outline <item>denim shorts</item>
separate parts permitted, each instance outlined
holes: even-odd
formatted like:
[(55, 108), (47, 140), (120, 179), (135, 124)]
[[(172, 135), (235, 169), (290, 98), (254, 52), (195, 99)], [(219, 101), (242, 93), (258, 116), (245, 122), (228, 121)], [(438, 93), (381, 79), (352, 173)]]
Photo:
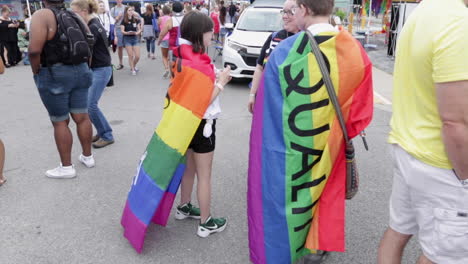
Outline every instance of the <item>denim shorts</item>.
[(161, 41), (160, 47), (163, 48), (169, 48), (169, 40), (165, 40)]
[(131, 46), (138, 46), (139, 44), (139, 40), (137, 36), (124, 36), (123, 39), (123, 43), (124, 47)]
[(44, 67), (40, 69), (39, 74), (34, 75), (34, 80), (39, 92), (41, 99), (49, 114), (51, 121), (56, 122), (67, 120), (70, 113), (79, 114), (88, 112), (88, 90), (92, 83), (92, 73), (86, 62), (78, 65), (66, 65), (59, 63), (49, 67)]

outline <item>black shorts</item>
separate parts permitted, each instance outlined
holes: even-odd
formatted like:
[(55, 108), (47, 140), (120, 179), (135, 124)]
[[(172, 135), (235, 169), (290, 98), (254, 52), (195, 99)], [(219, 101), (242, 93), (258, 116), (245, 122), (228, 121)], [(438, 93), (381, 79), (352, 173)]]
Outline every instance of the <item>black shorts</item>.
[(193, 150), (196, 153), (208, 153), (214, 151), (215, 147), (215, 142), (216, 138), (215, 134), (216, 130), (216, 120), (213, 120), (212, 129), (212, 133), (210, 137), (206, 138), (203, 134), (204, 127), (206, 123), (206, 119), (203, 119), (200, 124), (196, 131), (196, 132), (188, 148)]

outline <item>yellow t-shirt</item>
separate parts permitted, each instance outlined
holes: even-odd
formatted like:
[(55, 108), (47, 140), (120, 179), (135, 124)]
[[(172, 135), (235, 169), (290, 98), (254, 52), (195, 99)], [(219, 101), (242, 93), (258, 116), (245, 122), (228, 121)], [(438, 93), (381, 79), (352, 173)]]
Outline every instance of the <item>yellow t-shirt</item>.
[(441, 168), (451, 169), (452, 167), (446, 153), (441, 134), (442, 123), (439, 114), (435, 89), (435, 83), (439, 83), (468, 80), (468, 10), (462, 0), (423, 0), (409, 17), (398, 39), (394, 75), (393, 112), (389, 142), (400, 146), (417, 159), (430, 165)]

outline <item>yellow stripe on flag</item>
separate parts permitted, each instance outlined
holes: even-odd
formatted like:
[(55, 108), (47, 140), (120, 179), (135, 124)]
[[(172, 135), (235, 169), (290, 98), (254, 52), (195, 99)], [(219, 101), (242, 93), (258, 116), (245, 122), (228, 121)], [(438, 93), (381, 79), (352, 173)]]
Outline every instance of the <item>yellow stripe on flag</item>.
[[(194, 115), (191, 111), (179, 105), (173, 101), (170, 101), (169, 105), (164, 111), (163, 116), (156, 130), (157, 135), (170, 147), (177, 150), (182, 155), (184, 155), (201, 121), (201, 120)], [(168, 102), (166, 98), (166, 106)]]

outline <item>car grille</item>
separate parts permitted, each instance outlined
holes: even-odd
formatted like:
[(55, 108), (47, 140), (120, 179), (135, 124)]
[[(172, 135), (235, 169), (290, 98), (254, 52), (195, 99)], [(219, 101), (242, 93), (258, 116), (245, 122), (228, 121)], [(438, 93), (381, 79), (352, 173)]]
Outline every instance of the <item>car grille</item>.
[(244, 61), (247, 65), (252, 67), (256, 67), (257, 63), (258, 56), (252, 55), (242, 55), (242, 57)]
[(244, 70), (239, 74), (248, 75), (253, 75), (254, 73), (254, 71), (248, 70)]

